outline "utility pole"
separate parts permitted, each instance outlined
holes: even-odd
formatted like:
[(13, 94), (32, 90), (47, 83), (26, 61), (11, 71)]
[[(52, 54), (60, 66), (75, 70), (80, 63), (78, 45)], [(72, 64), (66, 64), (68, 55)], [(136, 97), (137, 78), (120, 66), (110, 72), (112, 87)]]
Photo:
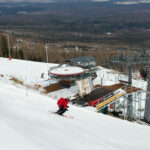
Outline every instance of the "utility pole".
[(11, 60), (11, 56), (10, 49), (10, 45), (9, 34), (7, 35), (8, 45), (9, 56), (9, 60)]
[[(49, 76), (49, 72), (48, 61), (49, 63), (48, 56), (48, 47), (46, 42), (45, 46), (46, 54), (47, 66), (48, 71), (47, 73)], [(49, 83), (50, 85), (50, 80)]]
[(46, 58), (48, 64), (48, 49), (47, 42), (45, 46), (46, 54)]

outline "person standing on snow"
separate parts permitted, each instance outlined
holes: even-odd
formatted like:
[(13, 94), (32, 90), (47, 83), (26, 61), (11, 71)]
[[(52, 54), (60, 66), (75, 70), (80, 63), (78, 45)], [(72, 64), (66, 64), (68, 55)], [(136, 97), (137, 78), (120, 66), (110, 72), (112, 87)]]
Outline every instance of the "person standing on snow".
[(67, 111), (69, 110), (67, 108), (70, 106), (67, 106), (69, 102), (69, 98), (65, 98), (61, 97), (58, 101), (57, 104), (59, 108), (59, 109), (56, 113), (60, 115), (61, 115)]

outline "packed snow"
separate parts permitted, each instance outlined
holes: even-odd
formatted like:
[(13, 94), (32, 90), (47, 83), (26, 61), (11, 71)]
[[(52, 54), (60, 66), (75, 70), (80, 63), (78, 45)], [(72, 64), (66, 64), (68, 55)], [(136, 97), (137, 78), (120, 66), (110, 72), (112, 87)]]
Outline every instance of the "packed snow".
[[(61, 90), (53, 93), (53, 97), (48, 95), (41, 94), (41, 93), (33, 89), (27, 89), (21, 85), (16, 85), (10, 80), (9, 80), (11, 76), (21, 79), (26, 83), (33, 85), (39, 82), (42, 73), (47, 73), (47, 69), (51, 66), (55, 66), (57, 64), (51, 64), (27, 61), (19, 60), (14, 60), (10, 61), (6, 58), (0, 58), (0, 113), (1, 117), (0, 122), (0, 149), (3, 150), (76, 150), (78, 149), (87, 150), (149, 150), (150, 148), (149, 136), (150, 134), (150, 127), (145, 125), (141, 125), (127, 121), (118, 119), (110, 116), (101, 114), (89, 109), (87, 109), (69, 104), (69, 111), (66, 112), (65, 115), (74, 117), (73, 119), (67, 118), (50, 113), (48, 113), (48, 110), (55, 111), (58, 109), (57, 105), (57, 101), (59, 96), (66, 96), (66, 94), (72, 94), (77, 93), (77, 89), (75, 86), (70, 89)], [(100, 78), (104, 75), (100, 71), (108, 71), (107, 69), (103, 69), (99, 70), (99, 78), (94, 81), (96, 85), (96, 83), (100, 82)], [(112, 77), (110, 83), (117, 81), (118, 80)], [(106, 83), (106, 75), (103, 84), (108, 84), (108, 77)], [(49, 77), (45, 75), (44, 80)]]

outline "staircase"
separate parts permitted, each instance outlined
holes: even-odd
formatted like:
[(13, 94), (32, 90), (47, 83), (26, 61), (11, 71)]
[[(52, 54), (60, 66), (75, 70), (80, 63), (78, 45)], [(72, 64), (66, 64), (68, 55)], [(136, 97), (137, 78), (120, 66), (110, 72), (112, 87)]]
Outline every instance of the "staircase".
[(130, 95), (131, 94), (136, 92), (140, 92), (142, 89), (134, 87), (127, 85), (124, 86), (120, 88), (115, 91), (112, 92), (101, 98), (101, 102), (98, 102), (97, 106), (96, 104), (96, 109), (99, 110), (100, 110), (104, 108), (110, 104), (115, 102), (119, 100), (120, 100), (121, 97)]

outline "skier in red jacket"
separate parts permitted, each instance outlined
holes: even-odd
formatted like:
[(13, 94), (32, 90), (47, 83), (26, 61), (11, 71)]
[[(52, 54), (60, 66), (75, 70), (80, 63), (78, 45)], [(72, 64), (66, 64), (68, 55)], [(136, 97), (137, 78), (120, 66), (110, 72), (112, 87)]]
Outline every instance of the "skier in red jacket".
[(59, 108), (59, 109), (56, 113), (60, 115), (61, 115), (67, 111), (69, 109), (66, 109), (70, 106), (67, 106), (69, 102), (69, 98), (65, 98), (61, 97), (58, 101), (57, 104)]

